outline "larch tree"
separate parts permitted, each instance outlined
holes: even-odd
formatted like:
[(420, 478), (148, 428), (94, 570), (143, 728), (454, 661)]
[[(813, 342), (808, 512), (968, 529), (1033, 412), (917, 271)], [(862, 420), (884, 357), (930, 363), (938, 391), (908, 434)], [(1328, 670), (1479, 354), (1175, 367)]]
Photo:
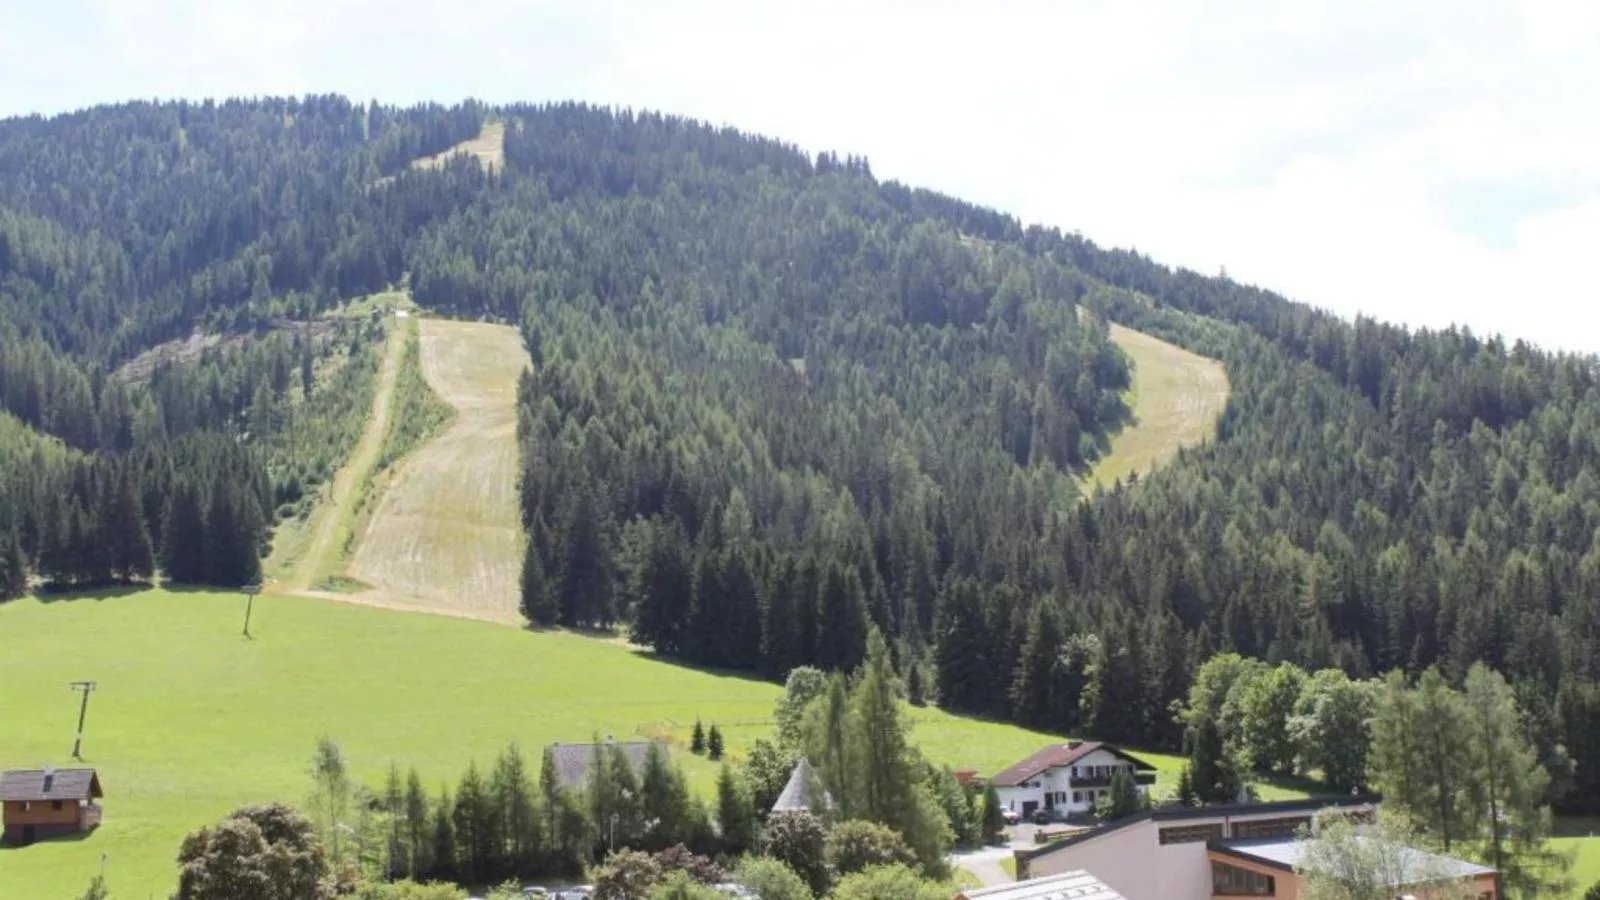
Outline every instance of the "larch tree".
[(1509, 893), (1528, 896), (1566, 895), (1574, 885), (1568, 874), (1572, 859), (1549, 846), (1552, 817), (1545, 800), (1549, 777), (1521, 732), (1521, 716), (1511, 689), (1502, 676), (1478, 662), (1468, 670), (1464, 692), (1464, 707), (1472, 776), (1468, 786), (1468, 795), (1483, 818), (1477, 855), (1501, 873)]

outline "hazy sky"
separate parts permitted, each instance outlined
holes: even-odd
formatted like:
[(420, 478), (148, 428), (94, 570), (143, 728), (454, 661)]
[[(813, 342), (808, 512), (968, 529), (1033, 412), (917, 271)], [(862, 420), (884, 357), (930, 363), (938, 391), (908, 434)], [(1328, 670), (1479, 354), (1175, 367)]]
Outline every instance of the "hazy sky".
[(1589, 262), (1600, 246), (1600, 0), (1312, 0), (1046, 2), (1042, 0), (806, 0), (616, 0), (276, 0), (0, 0), (0, 115), (58, 111), (126, 98), (334, 92), (387, 101), (583, 99), (687, 114), (791, 140), (805, 148), (866, 154), (879, 175), (930, 187), (1207, 272), (1219, 270), (1320, 306), (1425, 326), (1458, 322), (1567, 349), (1600, 351), (1600, 293)]

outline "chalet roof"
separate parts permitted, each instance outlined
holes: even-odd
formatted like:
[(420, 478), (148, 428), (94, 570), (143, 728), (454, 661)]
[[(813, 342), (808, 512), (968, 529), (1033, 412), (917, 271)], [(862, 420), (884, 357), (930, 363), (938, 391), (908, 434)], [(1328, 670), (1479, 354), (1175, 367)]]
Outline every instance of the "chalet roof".
[(37, 769), (0, 772), (0, 801), (85, 801), (102, 797), (103, 793), (95, 769)]
[(821, 786), (820, 781), (808, 759), (802, 757), (795, 766), (780, 796), (772, 808), (772, 812), (822, 809), (831, 811), (835, 806), (835, 802), (827, 790)]
[(1133, 764), (1135, 769), (1141, 771), (1156, 771), (1154, 766), (1110, 744), (1092, 741), (1084, 742), (1075, 741), (1048, 746), (997, 774), (990, 781), (996, 787), (1015, 787), (1024, 783), (1048, 769), (1071, 765), (1092, 753), (1102, 750)]
[[(1302, 871), (1307, 841), (1291, 837), (1220, 840), (1208, 841), (1208, 849), (1220, 855), (1229, 856), (1289, 872)], [(1396, 861), (1400, 869), (1397, 880), (1388, 886), (1399, 887), (1415, 884), (1431, 878), (1466, 878), (1495, 873), (1494, 869), (1470, 862), (1406, 846)], [(1357, 835), (1356, 840), (1364, 843), (1368, 838)]]
[[(574, 790), (584, 790), (589, 778), (589, 772), (596, 745), (592, 743), (555, 743), (549, 748), (553, 756), (558, 780), (562, 787)], [(609, 741), (600, 746), (614, 745), (620, 748), (636, 773), (642, 772), (649, 747), (653, 742), (659, 746), (664, 756), (668, 755), (668, 746), (663, 742), (640, 741), (624, 742)]]
[(1123, 896), (1086, 871), (1076, 870), (1050, 876), (1036, 878), (1009, 884), (963, 892), (959, 897), (965, 900), (1126, 900)]

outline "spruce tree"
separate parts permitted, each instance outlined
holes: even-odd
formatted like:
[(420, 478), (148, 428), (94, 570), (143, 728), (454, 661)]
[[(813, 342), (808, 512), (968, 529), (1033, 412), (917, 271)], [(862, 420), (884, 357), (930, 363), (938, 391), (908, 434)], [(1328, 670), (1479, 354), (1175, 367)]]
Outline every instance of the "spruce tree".
[(1041, 599), (1036, 605), (1030, 618), (1027, 638), (1023, 645), (1015, 674), (1010, 685), (1009, 696), (1012, 714), (1019, 723), (1037, 728), (1060, 729), (1066, 725), (1066, 699), (1062, 685), (1060, 657), (1065, 640), (1058, 613), (1050, 599)]
[(730, 767), (725, 764), (720, 771), (717, 784), (717, 820), (721, 831), (723, 852), (731, 856), (737, 856), (753, 848), (756, 829), (756, 814), (750, 800), (749, 793)]
[(452, 814), (456, 837), (458, 872), (467, 881), (490, 878), (498, 837), (495, 830), (493, 799), (479, 772), (475, 762), (470, 761), (459, 785)]
[(637, 643), (648, 646), (663, 654), (678, 654), (684, 649), (683, 632), (692, 599), (693, 586), (689, 543), (678, 520), (658, 517), (652, 521), (643, 561), (635, 575), (636, 582), (633, 586), (635, 601), (631, 626), (631, 637)]
[(385, 876), (391, 880), (397, 877), (407, 869), (407, 852), (405, 844), (404, 790), (397, 763), (392, 762), (386, 777), (384, 793), (382, 798), (383, 810), (388, 819), (385, 854), (386, 861)]
[(646, 849), (655, 851), (690, 840), (690, 796), (681, 774), (671, 766), (665, 753), (659, 744), (651, 742), (647, 748), (639, 783), (639, 801), (641, 814), (646, 822), (652, 823), (640, 844)]
[(983, 842), (987, 845), (999, 843), (1003, 835), (1005, 824), (1004, 811), (996, 790), (992, 784), (985, 787), (982, 799), (981, 826)]
[(723, 758), (724, 750), (723, 736), (717, 725), (713, 722), (710, 727), (706, 743), (706, 750), (708, 758), (713, 761), (719, 761)]
[(978, 586), (968, 579), (957, 579), (942, 591), (936, 622), (935, 657), (940, 707), (953, 712), (979, 713), (989, 709), (992, 659), (991, 637)]
[(614, 579), (615, 573), (608, 516), (593, 487), (586, 486), (572, 493), (562, 526), (566, 552), (563, 568), (559, 603), (561, 624), (576, 627), (609, 627), (615, 619)]
[(27, 591), (28, 577), (27, 564), (18, 538), (14, 531), (0, 529), (0, 602), (12, 600), (22, 596)]
[(520, 578), (520, 608), (524, 617), (535, 625), (548, 627), (556, 624), (559, 617), (559, 607), (549, 579), (546, 574), (537, 541), (529, 540), (525, 546)]
[(516, 743), (511, 743), (497, 760), (489, 788), (493, 811), (494, 829), (500, 840), (496, 849), (501, 857), (495, 866), (503, 875), (531, 871), (543, 849), (539, 818), (531, 782), (523, 755)]
[(1195, 807), (1201, 804), (1195, 790), (1192, 769), (1192, 764), (1186, 763), (1180, 773), (1174, 796), (1177, 804), (1182, 807)]
[(693, 754), (700, 755), (706, 752), (707, 747), (706, 734), (701, 720), (697, 716), (692, 733), (690, 749)]
[(456, 837), (453, 821), (453, 805), (447, 788), (443, 789), (434, 808), (433, 816), (432, 839), (433, 844), (431, 856), (432, 865), (429, 871), (435, 878), (451, 878), (457, 874)]
[(855, 668), (864, 657), (869, 623), (861, 584), (856, 572), (836, 561), (827, 567), (821, 585), (817, 603), (817, 641), (815, 655), (817, 665), (825, 670), (849, 671)]
[(413, 765), (407, 776), (403, 804), (405, 859), (405, 875), (415, 880), (432, 871), (432, 846), (429, 841), (428, 826), (428, 801), (418, 772)]

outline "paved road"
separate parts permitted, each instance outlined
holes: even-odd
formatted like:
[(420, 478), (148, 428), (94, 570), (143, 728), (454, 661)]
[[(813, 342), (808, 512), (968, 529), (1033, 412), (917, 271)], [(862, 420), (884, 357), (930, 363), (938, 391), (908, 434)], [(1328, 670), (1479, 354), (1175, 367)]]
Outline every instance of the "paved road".
[(1010, 846), (999, 846), (953, 855), (952, 862), (955, 867), (965, 869), (975, 875), (985, 887), (1011, 883), (1012, 879), (1000, 865), (1001, 861), (1012, 857), (1013, 851)]

